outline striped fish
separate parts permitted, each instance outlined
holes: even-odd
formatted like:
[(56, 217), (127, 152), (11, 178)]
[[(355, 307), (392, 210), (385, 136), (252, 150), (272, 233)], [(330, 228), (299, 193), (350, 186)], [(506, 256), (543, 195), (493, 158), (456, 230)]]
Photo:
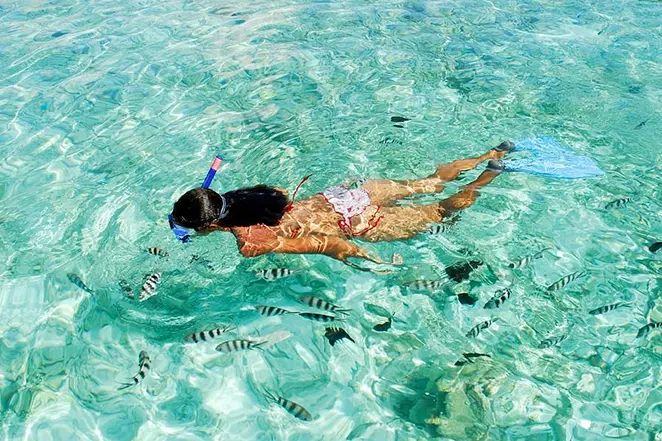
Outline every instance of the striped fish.
[(349, 184), (349, 189), (356, 189), (362, 187), (368, 180), (367, 178), (361, 177), (354, 180)]
[(414, 281), (406, 282), (402, 285), (406, 287), (417, 290), (435, 290), (440, 288), (448, 283), (447, 281), (439, 280), (418, 280)]
[(551, 293), (557, 291), (563, 288), (573, 281), (586, 275), (586, 272), (580, 271), (568, 275), (547, 287), (546, 292)]
[(510, 269), (519, 269), (523, 268), (533, 261), (533, 260), (541, 258), (545, 252), (551, 250), (551, 248), (546, 248), (536, 253), (528, 256), (527, 256), (515, 262), (509, 264)]
[(147, 281), (143, 285), (140, 293), (138, 298), (139, 302), (142, 302), (157, 294), (156, 290), (157, 286), (160, 282), (161, 274), (159, 273), (155, 273), (148, 277)]
[(471, 338), (476, 338), (481, 332), (489, 327), (490, 327), (493, 322), (493, 320), (489, 319), (485, 321), (480, 323), (475, 326), (469, 331), (467, 332), (466, 337)]
[(549, 348), (556, 345), (565, 340), (568, 336), (567, 334), (562, 334), (564, 335), (554, 336), (556, 337), (551, 337), (540, 342), (539, 346), (538, 344), (538, 349), (544, 349)]
[(325, 300), (311, 296), (303, 296), (298, 299), (298, 301), (309, 306), (330, 312), (345, 314), (347, 314), (352, 310), (344, 309)]
[(638, 331), (636, 338), (639, 338), (644, 337), (654, 329), (656, 329), (662, 327), (662, 322), (652, 322), (640, 328)]
[(297, 418), (304, 421), (312, 421), (313, 418), (310, 412), (309, 412), (299, 404), (276, 395), (270, 392), (265, 390), (264, 393), (267, 398), (271, 400), (275, 403), (279, 405), (292, 415)]
[(605, 209), (616, 208), (622, 207), (631, 201), (631, 198), (620, 198), (622, 199), (617, 199), (610, 202), (605, 205)]
[(430, 224), (426, 232), (431, 235), (436, 235), (448, 232), (450, 230), (450, 226), (445, 224)]
[(150, 254), (161, 257), (168, 257), (169, 253), (166, 251), (160, 248), (156, 247), (148, 247), (147, 250)]
[(235, 352), (243, 350), (258, 348), (266, 342), (264, 341), (258, 341), (241, 339), (237, 339), (224, 342), (216, 346), (216, 351), (227, 353)]
[(263, 279), (267, 281), (272, 281), (286, 277), (293, 274), (293, 270), (285, 268), (274, 268), (270, 269), (264, 269), (256, 272), (255, 275), (258, 277)]
[(205, 330), (194, 333), (186, 336), (184, 340), (191, 341), (197, 343), (201, 341), (206, 341), (209, 339), (213, 339), (225, 333), (232, 331), (236, 329), (236, 327), (232, 325), (224, 325), (224, 326), (209, 330)]
[(623, 307), (630, 306), (629, 304), (621, 302), (620, 302), (612, 304), (606, 305), (593, 309), (588, 312), (588, 314), (593, 315), (600, 315), (614, 310)]
[(314, 321), (323, 322), (340, 321), (340, 319), (339, 318), (334, 316), (316, 313), (304, 312), (299, 313), (299, 315), (304, 318)]
[(497, 293), (484, 305), (484, 309), (493, 309), (498, 308), (503, 305), (504, 302), (509, 299), (512, 293), (511, 293), (510, 289), (506, 288), (505, 289), (497, 291)]
[(135, 296), (131, 287), (126, 280), (119, 280), (118, 284), (122, 290), (129, 299), (134, 300)]
[(492, 357), (488, 354), (476, 353), (463, 353), (463, 358), (455, 362), (454, 366), (460, 366), (471, 363), (474, 363), (473, 359), (483, 357), (487, 358), (491, 358)]
[(67, 276), (68, 280), (76, 286), (84, 291), (88, 293), (93, 294), (93, 292), (82, 280), (79, 276), (73, 273), (68, 273)]
[(356, 343), (354, 339), (342, 328), (338, 327), (327, 327), (325, 330), (325, 336), (328, 340), (331, 346), (334, 346), (336, 342), (343, 339), (347, 339), (355, 343)]
[(138, 374), (133, 377), (131, 382), (123, 383), (117, 390), (123, 390), (134, 386), (138, 384), (145, 378), (151, 367), (151, 360), (147, 352), (143, 350), (139, 354), (139, 370)]
[(271, 317), (294, 313), (291, 311), (287, 310), (274, 306), (256, 305), (255, 308), (261, 315)]

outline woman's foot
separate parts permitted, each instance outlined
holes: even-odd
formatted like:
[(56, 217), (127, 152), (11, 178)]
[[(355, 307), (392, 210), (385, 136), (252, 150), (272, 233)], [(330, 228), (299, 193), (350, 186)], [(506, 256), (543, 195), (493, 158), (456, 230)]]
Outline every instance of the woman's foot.
[(505, 171), (505, 167), (503, 163), (501, 161), (497, 160), (490, 160), (487, 165), (486, 169), (492, 171), (498, 172), (502, 172)]
[(494, 158), (492, 159), (503, 159), (507, 153), (512, 152), (515, 148), (515, 144), (510, 141), (505, 141), (493, 149), (492, 148)]

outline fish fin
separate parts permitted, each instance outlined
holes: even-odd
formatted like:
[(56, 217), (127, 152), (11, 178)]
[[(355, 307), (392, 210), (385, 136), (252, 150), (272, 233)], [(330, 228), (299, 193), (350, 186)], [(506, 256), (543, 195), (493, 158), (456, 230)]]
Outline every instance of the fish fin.
[(278, 401), (278, 399), (276, 395), (272, 392), (266, 388), (263, 387), (262, 390), (262, 394), (266, 399), (275, 402), (273, 403), (277, 403)]
[(119, 391), (127, 389), (132, 387), (137, 384), (133, 383), (117, 383), (121, 385), (120, 386), (117, 390)]

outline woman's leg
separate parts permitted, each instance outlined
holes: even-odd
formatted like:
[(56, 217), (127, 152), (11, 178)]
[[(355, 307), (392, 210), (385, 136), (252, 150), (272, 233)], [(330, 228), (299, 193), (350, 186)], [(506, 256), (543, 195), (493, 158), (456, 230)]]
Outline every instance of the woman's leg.
[(484, 161), (494, 159), (502, 159), (508, 151), (512, 150), (513, 146), (508, 142), (504, 142), (499, 146), (490, 150), (484, 154), (477, 157), (459, 160), (454, 161), (448, 164), (443, 164), (438, 167), (434, 174), (426, 178), (421, 179), (397, 181), (391, 180), (370, 180), (363, 184), (363, 188), (367, 190), (370, 194), (372, 203), (376, 205), (387, 205), (392, 202), (417, 194), (434, 193), (441, 192), (444, 188), (444, 184), (457, 178), (461, 172), (473, 169)]
[(442, 217), (448, 217), (454, 212), (468, 208), (473, 205), (479, 195), (478, 189), (482, 188), (490, 183), (501, 173), (502, 169), (498, 162), (494, 162), (490, 161), (486, 170), (482, 172), (476, 180), (464, 186), (462, 190), (450, 197), (441, 201), (439, 205), (442, 209)]
[(379, 213), (382, 217), (377, 226), (359, 237), (370, 242), (382, 241), (401, 240), (410, 238), (428, 229), (429, 224), (441, 222), (445, 218), (450, 217), (453, 213), (470, 207), (476, 200), (479, 195), (478, 190), (491, 182), (501, 171), (498, 164), (490, 164), (491, 167), (482, 172), (476, 180), (465, 186), (461, 191), (439, 203), (426, 205), (403, 207), (382, 207)]

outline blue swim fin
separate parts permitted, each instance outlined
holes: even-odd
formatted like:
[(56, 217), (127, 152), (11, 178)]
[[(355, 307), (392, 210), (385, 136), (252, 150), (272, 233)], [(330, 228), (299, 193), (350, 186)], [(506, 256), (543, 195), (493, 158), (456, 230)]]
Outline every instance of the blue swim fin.
[(569, 147), (560, 143), (552, 137), (538, 137), (515, 142), (515, 152), (524, 152), (523, 157), (502, 160), (506, 172), (524, 172), (537, 175), (556, 178), (574, 179), (598, 176), (605, 174), (593, 160), (585, 156), (576, 155)]

